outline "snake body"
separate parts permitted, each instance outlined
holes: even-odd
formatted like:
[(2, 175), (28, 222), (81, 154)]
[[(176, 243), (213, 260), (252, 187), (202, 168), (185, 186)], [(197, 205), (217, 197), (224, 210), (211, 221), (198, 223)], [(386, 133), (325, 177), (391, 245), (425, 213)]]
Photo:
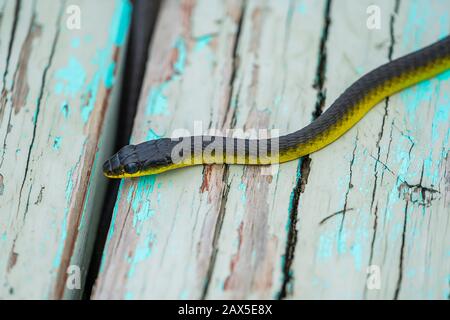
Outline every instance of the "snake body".
[(364, 75), (341, 94), (337, 100), (322, 114), (310, 124), (295, 132), (277, 138), (265, 139), (244, 139), (215, 136), (196, 136), (186, 137), (180, 140), (165, 138), (147, 141), (139, 144), (125, 146), (104, 163), (103, 170), (106, 176), (112, 178), (127, 178), (159, 173), (173, 169), (198, 164), (254, 164), (258, 165), (287, 162), (317, 151), (335, 141), (351, 128), (380, 101), (406, 88), (444, 72), (450, 68), (450, 35), (426, 47), (385, 64)]

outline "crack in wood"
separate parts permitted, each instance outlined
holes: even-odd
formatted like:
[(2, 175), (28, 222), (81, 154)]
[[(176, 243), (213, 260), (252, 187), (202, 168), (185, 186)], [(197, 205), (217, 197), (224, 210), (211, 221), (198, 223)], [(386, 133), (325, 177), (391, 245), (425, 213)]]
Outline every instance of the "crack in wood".
[(349, 208), (345, 210), (346, 211), (342, 210), (338, 211), (326, 217), (319, 222), (319, 225), (321, 225), (323, 224), (330, 219), (338, 215), (343, 214), (347, 212), (352, 211), (355, 209), (353, 208)]
[(401, 240), (400, 255), (398, 269), (399, 274), (393, 299), (398, 301), (399, 294), (401, 289), (401, 285), (403, 277), (403, 271), (404, 251), (405, 247), (406, 229), (407, 225), (408, 207), (409, 202), (407, 201), (406, 201), (404, 213), (404, 217), (402, 235)]
[[(21, 198), (25, 182), (28, 175), (31, 154), (35, 140), (39, 114), (45, 86), (46, 84), (48, 71), (52, 63), (53, 59), (56, 49), (56, 44), (58, 40), (60, 32), (60, 26), (62, 17), (64, 10), (63, 11), (64, 5), (61, 5), (58, 15), (56, 26), (56, 30), (54, 39), (52, 44), (48, 61), (46, 66), (44, 67), (41, 80), (41, 85), (37, 100), (32, 135), (31, 140), (28, 151), (24, 175), (20, 189), (19, 193), (18, 210), (20, 209)], [(28, 199), (22, 220), (25, 220), (28, 211), (29, 203), (29, 197)], [(30, 193), (31, 191), (32, 185), (30, 185)]]
[[(6, 79), (8, 72), (13, 43), (14, 42), (17, 25), (20, 9), (21, 4), (21, 0), (17, 0), (14, 13), (13, 22), (11, 33), (11, 37), (8, 46), (8, 51), (5, 66), (5, 68), (2, 79), (2, 90), (0, 100), (0, 124), (2, 121), (3, 117), (6, 106), (8, 100), (8, 96), (7, 92), (5, 88), (6, 83)], [(11, 120), (12, 111), (13, 107), (11, 108), (8, 119), (8, 123), (6, 129), (6, 133), (3, 140), (3, 147), (2, 154), (0, 162), (0, 167), (2, 167), (6, 150), (6, 142), (9, 131)]]
[(228, 174), (229, 166), (224, 166), (223, 182), (224, 186), (221, 197), (221, 201), (218, 215), (216, 225), (214, 231), (212, 245), (212, 251), (210, 260), (208, 266), (203, 289), (201, 296), (201, 299), (206, 299), (210, 285), (211, 280), (214, 269), (217, 256), (218, 248), (218, 242), (224, 219), (226, 206), (227, 201), (231, 183), (228, 183)]
[(32, 44), (35, 39), (41, 36), (42, 30), (42, 26), (35, 24), (35, 14), (33, 14), (32, 18), (27, 35), (21, 49), (19, 57), (18, 66), (15, 72), (14, 77), (14, 83), (17, 84), (17, 89), (15, 85), (12, 98), (12, 107), (14, 110), (14, 114), (17, 114), (21, 108), (25, 106), (26, 98), (28, 94), (29, 90), (27, 78), (28, 66), (30, 60), (30, 56), (32, 48)]
[[(432, 201), (438, 199), (434, 197), (434, 194), (440, 194), (439, 190), (434, 189), (430, 187), (423, 186), (424, 167), (425, 165), (423, 162), (422, 166), (420, 179), (418, 184), (410, 184), (406, 181), (403, 181), (398, 187), (399, 199), (402, 195), (404, 200), (410, 202), (419, 206), (429, 207), (432, 205)], [(419, 197), (414, 196), (418, 195)]]
[(326, 96), (326, 90), (324, 89), (324, 85), (326, 78), (327, 52), (327, 48), (326, 46), (328, 38), (330, 25), (331, 25), (331, 10), (332, 0), (328, 0), (326, 3), (324, 19), (324, 26), (320, 42), (319, 55), (319, 59), (318, 66), (316, 72), (316, 78), (314, 83), (313, 88), (317, 90), (317, 96), (315, 109), (313, 113), (313, 119), (315, 119), (321, 115), (325, 104)]
[[(380, 143), (384, 135), (386, 120), (388, 116), (389, 104), (390, 100), (388, 96), (385, 100), (384, 112), (382, 120), (381, 127), (376, 144), (377, 150), (377, 155), (376, 162), (374, 168), (374, 180), (372, 193), (371, 200), (370, 211), (373, 212), (374, 217), (373, 224), (373, 231), (370, 248), (369, 259), (368, 266), (372, 265), (378, 225), (378, 202), (375, 206), (375, 210), (373, 210), (373, 206), (375, 201), (377, 187), (378, 177), (378, 163), (381, 163), (380, 159), (381, 155), (381, 147)], [(395, 19), (399, 12), (400, 4), (400, 0), (396, 0), (394, 5), (394, 9), (393, 13), (391, 13), (389, 26), (390, 28), (390, 43), (388, 51), (388, 60), (392, 62), (394, 47), (396, 43), (394, 33)], [(388, 149), (388, 154), (390, 150), (390, 145), (392, 141), (392, 126), (391, 129), (391, 136)], [(364, 298), (367, 294), (367, 285), (364, 288)], [(384, 175), (384, 170), (382, 170), (381, 177), (381, 183)], [(384, 168), (387, 168), (386, 164)]]
[[(200, 298), (205, 299), (208, 293), (212, 276), (215, 266), (218, 249), (218, 242), (223, 223), (229, 191), (231, 183), (228, 185), (229, 171), (229, 166), (225, 164), (223, 167), (222, 184), (224, 186), (220, 198), (220, 203), (219, 210), (213, 236), (212, 245), (212, 252), (208, 266), (203, 289)], [(237, 20), (236, 34), (235, 35), (232, 51), (232, 68), (229, 83), (229, 90), (223, 123), (222, 122), (222, 127), (224, 127), (230, 114), (231, 114), (230, 124), (230, 128), (234, 128), (236, 121), (236, 109), (232, 105), (233, 101), (232, 97), (234, 92), (234, 85), (237, 75), (237, 71), (239, 67), (239, 60), (238, 47), (245, 15), (247, 3), (244, 1), (241, 6), (240, 14)], [(207, 168), (204, 168), (202, 186), (208, 186), (209, 184), (208, 178), (211, 176)], [(238, 101), (239, 91), (236, 91), (236, 101)]]
[(343, 207), (342, 212), (342, 216), (340, 225), (339, 230), (339, 239), (341, 238), (344, 225), (345, 217), (347, 211), (348, 199), (349, 194), (351, 189), (354, 187), (352, 183), (353, 173), (353, 167), (355, 160), (356, 152), (358, 144), (359, 136), (359, 132), (357, 129), (354, 146), (352, 154), (352, 158), (350, 162), (349, 171), (349, 180), (347, 190), (345, 194), (344, 206)]
[[(294, 260), (295, 250), (297, 243), (297, 238), (298, 206), (300, 199), (300, 194), (304, 192), (308, 179), (309, 173), (311, 169), (311, 159), (309, 155), (300, 159), (297, 169), (297, 181), (291, 193), (289, 220), (290, 221), (284, 258), (283, 273), (282, 275), (283, 279), (277, 298), (281, 300), (287, 297), (289, 288), (293, 280), (292, 264)], [(319, 54), (318, 65), (316, 71), (316, 78), (313, 86), (317, 91), (317, 95), (315, 109), (312, 115), (312, 121), (319, 117), (323, 110), (326, 98), (326, 91), (324, 90), (326, 65), (327, 63), (327, 44), (331, 22), (331, 10), (332, 0), (327, 0), (324, 12), (323, 30), (319, 46)]]

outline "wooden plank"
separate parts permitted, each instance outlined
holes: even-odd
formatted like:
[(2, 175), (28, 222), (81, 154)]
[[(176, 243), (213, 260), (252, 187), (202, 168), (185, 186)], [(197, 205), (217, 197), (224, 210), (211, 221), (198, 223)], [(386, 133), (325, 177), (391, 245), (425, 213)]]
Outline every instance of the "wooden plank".
[[(239, 219), (245, 219), (244, 211), (248, 210), (252, 218), (245, 224), (257, 226), (259, 217), (253, 205), (263, 194), (269, 197), (268, 204), (283, 205), (285, 214), (269, 217), (269, 208), (265, 212), (267, 223), (264, 228), (274, 220), (274, 229), (269, 233), (250, 234), (244, 239), (251, 245), (279, 233), (281, 239), (267, 241), (264, 248), (267, 252), (264, 264), (257, 260), (247, 268), (237, 268), (243, 274), (254, 268), (278, 269), (269, 277), (281, 278), (281, 266), (289, 209), (290, 192), (296, 183), (297, 162), (284, 165), (275, 177), (264, 176), (246, 186), (248, 180), (259, 173), (260, 169), (248, 170), (238, 166), (226, 170), (221, 166), (213, 166), (202, 168), (193, 168), (132, 181), (124, 181), (114, 216), (105, 255), (94, 298), (159, 298), (163, 297), (200, 298), (220, 295), (228, 274), (213, 274), (214, 267), (227, 269), (234, 258), (235, 251), (225, 243), (228, 239), (220, 239), (221, 235), (230, 235), (230, 245), (234, 245), (239, 236)], [(304, 13), (305, 7), (320, 16), (324, 4), (301, 1), (293, 2), (283, 1), (278, 3), (253, 1), (240, 8), (240, 3), (229, 2), (227, 12), (240, 11), (234, 15), (220, 20), (224, 30), (216, 36), (218, 43), (205, 48), (211, 56), (222, 63), (208, 74), (199, 68), (212, 67), (195, 49), (188, 50), (186, 72), (182, 74), (181, 88), (176, 88), (177, 82), (171, 82), (165, 95), (170, 113), (164, 117), (152, 115), (144, 117), (149, 97), (161, 84), (161, 79), (167, 79), (166, 71), (154, 70), (158, 66), (173, 69), (169, 54), (176, 46), (177, 36), (168, 36), (165, 21), (174, 21), (180, 9), (171, 2), (167, 2), (161, 13), (154, 41), (143, 98), (135, 127), (134, 141), (146, 140), (149, 128), (158, 135), (170, 136), (170, 129), (192, 126), (192, 122), (199, 119), (213, 127), (231, 127), (261, 128), (283, 126), (284, 130), (293, 130), (299, 125), (297, 121), (286, 123), (284, 119), (291, 112), (302, 126), (308, 123), (315, 106), (316, 92), (312, 87), (315, 76), (315, 65), (317, 61), (321, 26), (310, 21)], [(190, 21), (197, 21), (206, 7), (213, 12), (209, 2), (196, 2)], [(212, 88), (198, 85), (198, 79), (193, 77), (200, 73), (206, 77), (205, 83), (223, 82), (226, 87)], [(258, 296), (271, 297), (278, 289), (274, 286), (260, 292), (256, 292)], [(227, 84), (232, 73), (234, 90), (232, 97), (228, 99)], [(211, 106), (210, 100), (201, 98), (205, 94), (224, 97)], [(271, 195), (279, 184), (290, 186), (288, 191)], [(241, 289), (226, 289), (236, 296), (246, 294), (244, 285)], [(304, 39), (298, 46), (288, 40), (290, 36)], [(223, 63), (235, 71), (217, 72)], [(306, 107), (289, 109), (289, 104), (299, 102)], [(189, 97), (182, 99), (184, 86), (189, 86)], [(264, 194), (256, 189), (257, 183), (264, 184)], [(284, 36), (275, 38), (272, 28), (276, 29)], [(205, 29), (201, 34), (216, 33), (215, 29)], [(275, 74), (277, 81), (271, 82), (267, 74)], [(142, 277), (152, 277), (152, 281), (142, 281)], [(262, 90), (254, 91), (261, 81)], [(209, 15), (212, 21), (217, 20), (217, 16)], [(272, 60), (273, 48), (278, 48)], [(237, 45), (234, 58), (232, 50)], [(208, 26), (210, 21), (201, 20)], [(223, 48), (228, 48), (224, 57)], [(299, 91), (306, 94), (300, 97)], [(289, 73), (290, 68), (297, 71)], [(124, 281), (112, 281), (119, 278)]]
[[(297, 232), (299, 236), (292, 269), (294, 273), (293, 291), (289, 296), (295, 298), (421, 298), (448, 298), (448, 275), (450, 259), (448, 253), (449, 234), (448, 197), (448, 163), (449, 135), (448, 104), (449, 72), (436, 78), (424, 82), (381, 103), (337, 143), (311, 156), (311, 166), (307, 185), (299, 200)], [(326, 87), (328, 104), (361, 73), (389, 60), (391, 53), (394, 58), (415, 50), (437, 40), (450, 30), (448, 15), (449, 1), (418, 1), (401, 2), (398, 8), (391, 1), (344, 2), (334, 3), (331, 12), (331, 26), (329, 31)], [(362, 17), (368, 5), (373, 3), (381, 9), (382, 27), (378, 30), (368, 30)], [(347, 44), (341, 45), (344, 37)]]
[[(73, 285), (82, 284), (89, 261), (91, 247), (106, 181), (101, 174), (101, 160), (110, 153), (116, 106), (114, 102), (119, 91), (116, 79), (120, 76), (121, 56), (126, 39), (131, 7), (127, 1), (73, 1), (69, 3), (40, 0), (36, 1), (2, 1), (0, 5), (2, 16), (0, 20), (0, 73), (3, 77), (0, 107), (0, 185), (0, 279), (0, 298), (31, 299), (80, 297), (81, 290), (66, 285), (66, 279)], [(76, 277), (80, 268), (80, 279), (68, 278), (68, 271)], [(77, 27), (77, 12), (81, 20)]]
[[(324, 2), (310, 1), (248, 1), (239, 46), (240, 67), (237, 71), (234, 86), (234, 97), (237, 101), (236, 128), (256, 129), (273, 128), (279, 130), (281, 134), (294, 131), (310, 123), (316, 104), (317, 90), (313, 87), (316, 77), (316, 68), (319, 58), (319, 46), (322, 28), (322, 18), (325, 7)], [(282, 165), (271, 174), (267, 174), (258, 167), (231, 166), (228, 174), (229, 190), (218, 245), (218, 254), (215, 262), (207, 297), (217, 299), (243, 299), (247, 298), (266, 299), (278, 298), (284, 283), (285, 252), (295, 187), (301, 180), (298, 172), (301, 161), (294, 161)]]
[[(217, 167), (212, 174), (217, 182), (203, 185), (203, 168), (199, 166), (160, 175), (122, 181), (106, 244), (102, 263), (93, 298), (122, 298), (201, 297), (208, 272), (208, 263), (213, 250), (214, 234), (225, 184), (221, 182), (224, 167)], [(229, 85), (233, 67), (232, 59), (237, 30), (242, 10), (240, 1), (180, 1), (169, 0), (162, 3), (152, 45), (141, 99), (138, 109), (132, 141), (137, 142), (160, 136), (171, 136), (173, 130), (183, 128), (193, 133), (194, 121), (200, 121), (206, 130), (209, 124), (213, 129), (230, 122), (229, 97)], [(154, 281), (142, 281), (142, 277), (151, 277)], [(208, 189), (213, 191), (200, 193), (200, 189)]]
[[(404, 92), (379, 105), (360, 123), (338, 142), (309, 157), (283, 165), (273, 172), (244, 166), (216, 166), (194, 167), (154, 176), (122, 181), (120, 194), (116, 205), (99, 276), (92, 298), (375, 298), (444, 297), (448, 290), (448, 214), (448, 151), (447, 74)], [(202, 121), (203, 128), (279, 129), (281, 134), (298, 129), (311, 121), (313, 112), (323, 111), (347, 86), (374, 67), (434, 41), (448, 31), (447, 0), (428, 6), (427, 2), (355, 1), (186, 1), (165, 1), (157, 26), (132, 141), (137, 142), (161, 136), (170, 136), (175, 129), (186, 128), (192, 135), (194, 120)], [(381, 10), (381, 29), (369, 29), (366, 25), (369, 6), (374, 4)], [(377, 285), (376, 270), (380, 272), (380, 288), (373, 290)], [(421, 276), (406, 280), (414, 271)]]

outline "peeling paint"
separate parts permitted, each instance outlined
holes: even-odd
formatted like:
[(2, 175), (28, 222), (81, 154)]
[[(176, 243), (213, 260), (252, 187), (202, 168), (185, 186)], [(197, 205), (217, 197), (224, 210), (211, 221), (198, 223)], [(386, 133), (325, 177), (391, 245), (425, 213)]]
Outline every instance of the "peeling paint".
[(81, 42), (80, 38), (76, 37), (75, 37), (71, 39), (71, 47), (75, 49), (79, 48), (79, 47), (81, 43)]
[(161, 138), (162, 136), (157, 134), (154, 130), (150, 128), (147, 133), (147, 138), (145, 139), (150, 140), (155, 140)]
[(140, 177), (137, 183), (136, 188), (133, 199), (131, 204), (133, 211), (133, 226), (138, 234), (140, 234), (141, 230), (142, 223), (147, 220), (155, 214), (155, 210), (150, 207), (150, 197), (154, 190), (155, 183), (156, 177), (155, 175)]
[(73, 192), (74, 185), (73, 182), (73, 176), (75, 168), (74, 166), (67, 174), (66, 180), (67, 178), (65, 193), (66, 206), (64, 212), (62, 223), (59, 229), (61, 234), (60, 233), (60, 238), (58, 242), (58, 247), (56, 255), (53, 262), (53, 267), (58, 268), (61, 262), (63, 250), (64, 249), (65, 241), (67, 237), (67, 221), (69, 213), (70, 208), (70, 204)]
[(130, 278), (134, 275), (137, 264), (145, 260), (149, 257), (150, 257), (155, 240), (155, 236), (153, 234), (149, 234), (148, 236), (144, 238), (144, 243), (136, 248), (133, 256), (127, 260), (129, 261), (130, 267), (127, 274), (127, 277)]
[(57, 151), (59, 150), (61, 146), (61, 142), (62, 138), (60, 136), (56, 136), (54, 139), (53, 144), (53, 149)]
[(66, 96), (73, 97), (80, 93), (83, 88), (86, 78), (86, 72), (82, 64), (78, 61), (76, 57), (71, 56), (66, 67), (60, 69), (55, 72), (55, 78), (58, 82), (56, 84), (54, 89), (56, 94)]
[(238, 187), (241, 192), (241, 200), (244, 204), (246, 201), (246, 191), (247, 187), (245, 183), (243, 182), (241, 182)]
[(64, 118), (67, 119), (68, 119), (69, 115), (69, 106), (67, 102), (68, 101), (64, 101), (61, 105), (61, 112)]
[(146, 115), (169, 115), (168, 100), (167, 96), (165, 92), (171, 82), (178, 79), (180, 75), (184, 73), (186, 63), (187, 51), (185, 40), (181, 37), (176, 39), (175, 48), (177, 51), (177, 60), (173, 63), (174, 74), (167, 80), (159, 84), (155, 84), (150, 90), (147, 100)]
[(194, 51), (200, 51), (209, 45), (210, 42), (214, 39), (214, 35), (208, 34), (196, 38), (196, 42), (195, 46)]
[(147, 104), (146, 115), (169, 115), (167, 97), (164, 92), (169, 83), (165, 82), (152, 88), (149, 95)]
[(177, 60), (174, 64), (174, 69), (176, 73), (181, 74), (183, 73), (185, 68), (186, 62), (187, 53), (185, 40), (181, 37), (179, 37), (176, 42), (175, 47), (176, 48), (178, 53)]
[(109, 40), (105, 48), (97, 51), (97, 53), (92, 62), (97, 66), (97, 70), (91, 82), (88, 86), (87, 92), (90, 92), (90, 97), (88, 103), (82, 107), (81, 113), (84, 123), (88, 122), (90, 115), (94, 108), (100, 85), (103, 84), (106, 89), (111, 88), (115, 81), (114, 74), (116, 67), (116, 63), (114, 60), (114, 50), (124, 44), (125, 42), (129, 27), (131, 16), (131, 3), (127, 0), (116, 0), (116, 8), (110, 28)]

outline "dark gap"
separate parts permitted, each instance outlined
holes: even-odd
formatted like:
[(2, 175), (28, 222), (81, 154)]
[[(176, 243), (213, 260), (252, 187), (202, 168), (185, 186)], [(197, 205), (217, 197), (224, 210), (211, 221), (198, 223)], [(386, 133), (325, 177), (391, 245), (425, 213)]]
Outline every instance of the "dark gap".
[[(146, 67), (149, 46), (160, 5), (160, 0), (133, 0), (133, 10), (127, 49), (123, 72), (122, 85), (116, 134), (115, 137), (115, 151), (128, 144), (130, 139), (139, 98)], [(99, 222), (96, 236), (82, 296), (82, 299), (89, 300), (97, 277), (105, 243), (111, 220), (113, 211), (117, 197), (120, 180), (110, 179), (107, 188)]]

